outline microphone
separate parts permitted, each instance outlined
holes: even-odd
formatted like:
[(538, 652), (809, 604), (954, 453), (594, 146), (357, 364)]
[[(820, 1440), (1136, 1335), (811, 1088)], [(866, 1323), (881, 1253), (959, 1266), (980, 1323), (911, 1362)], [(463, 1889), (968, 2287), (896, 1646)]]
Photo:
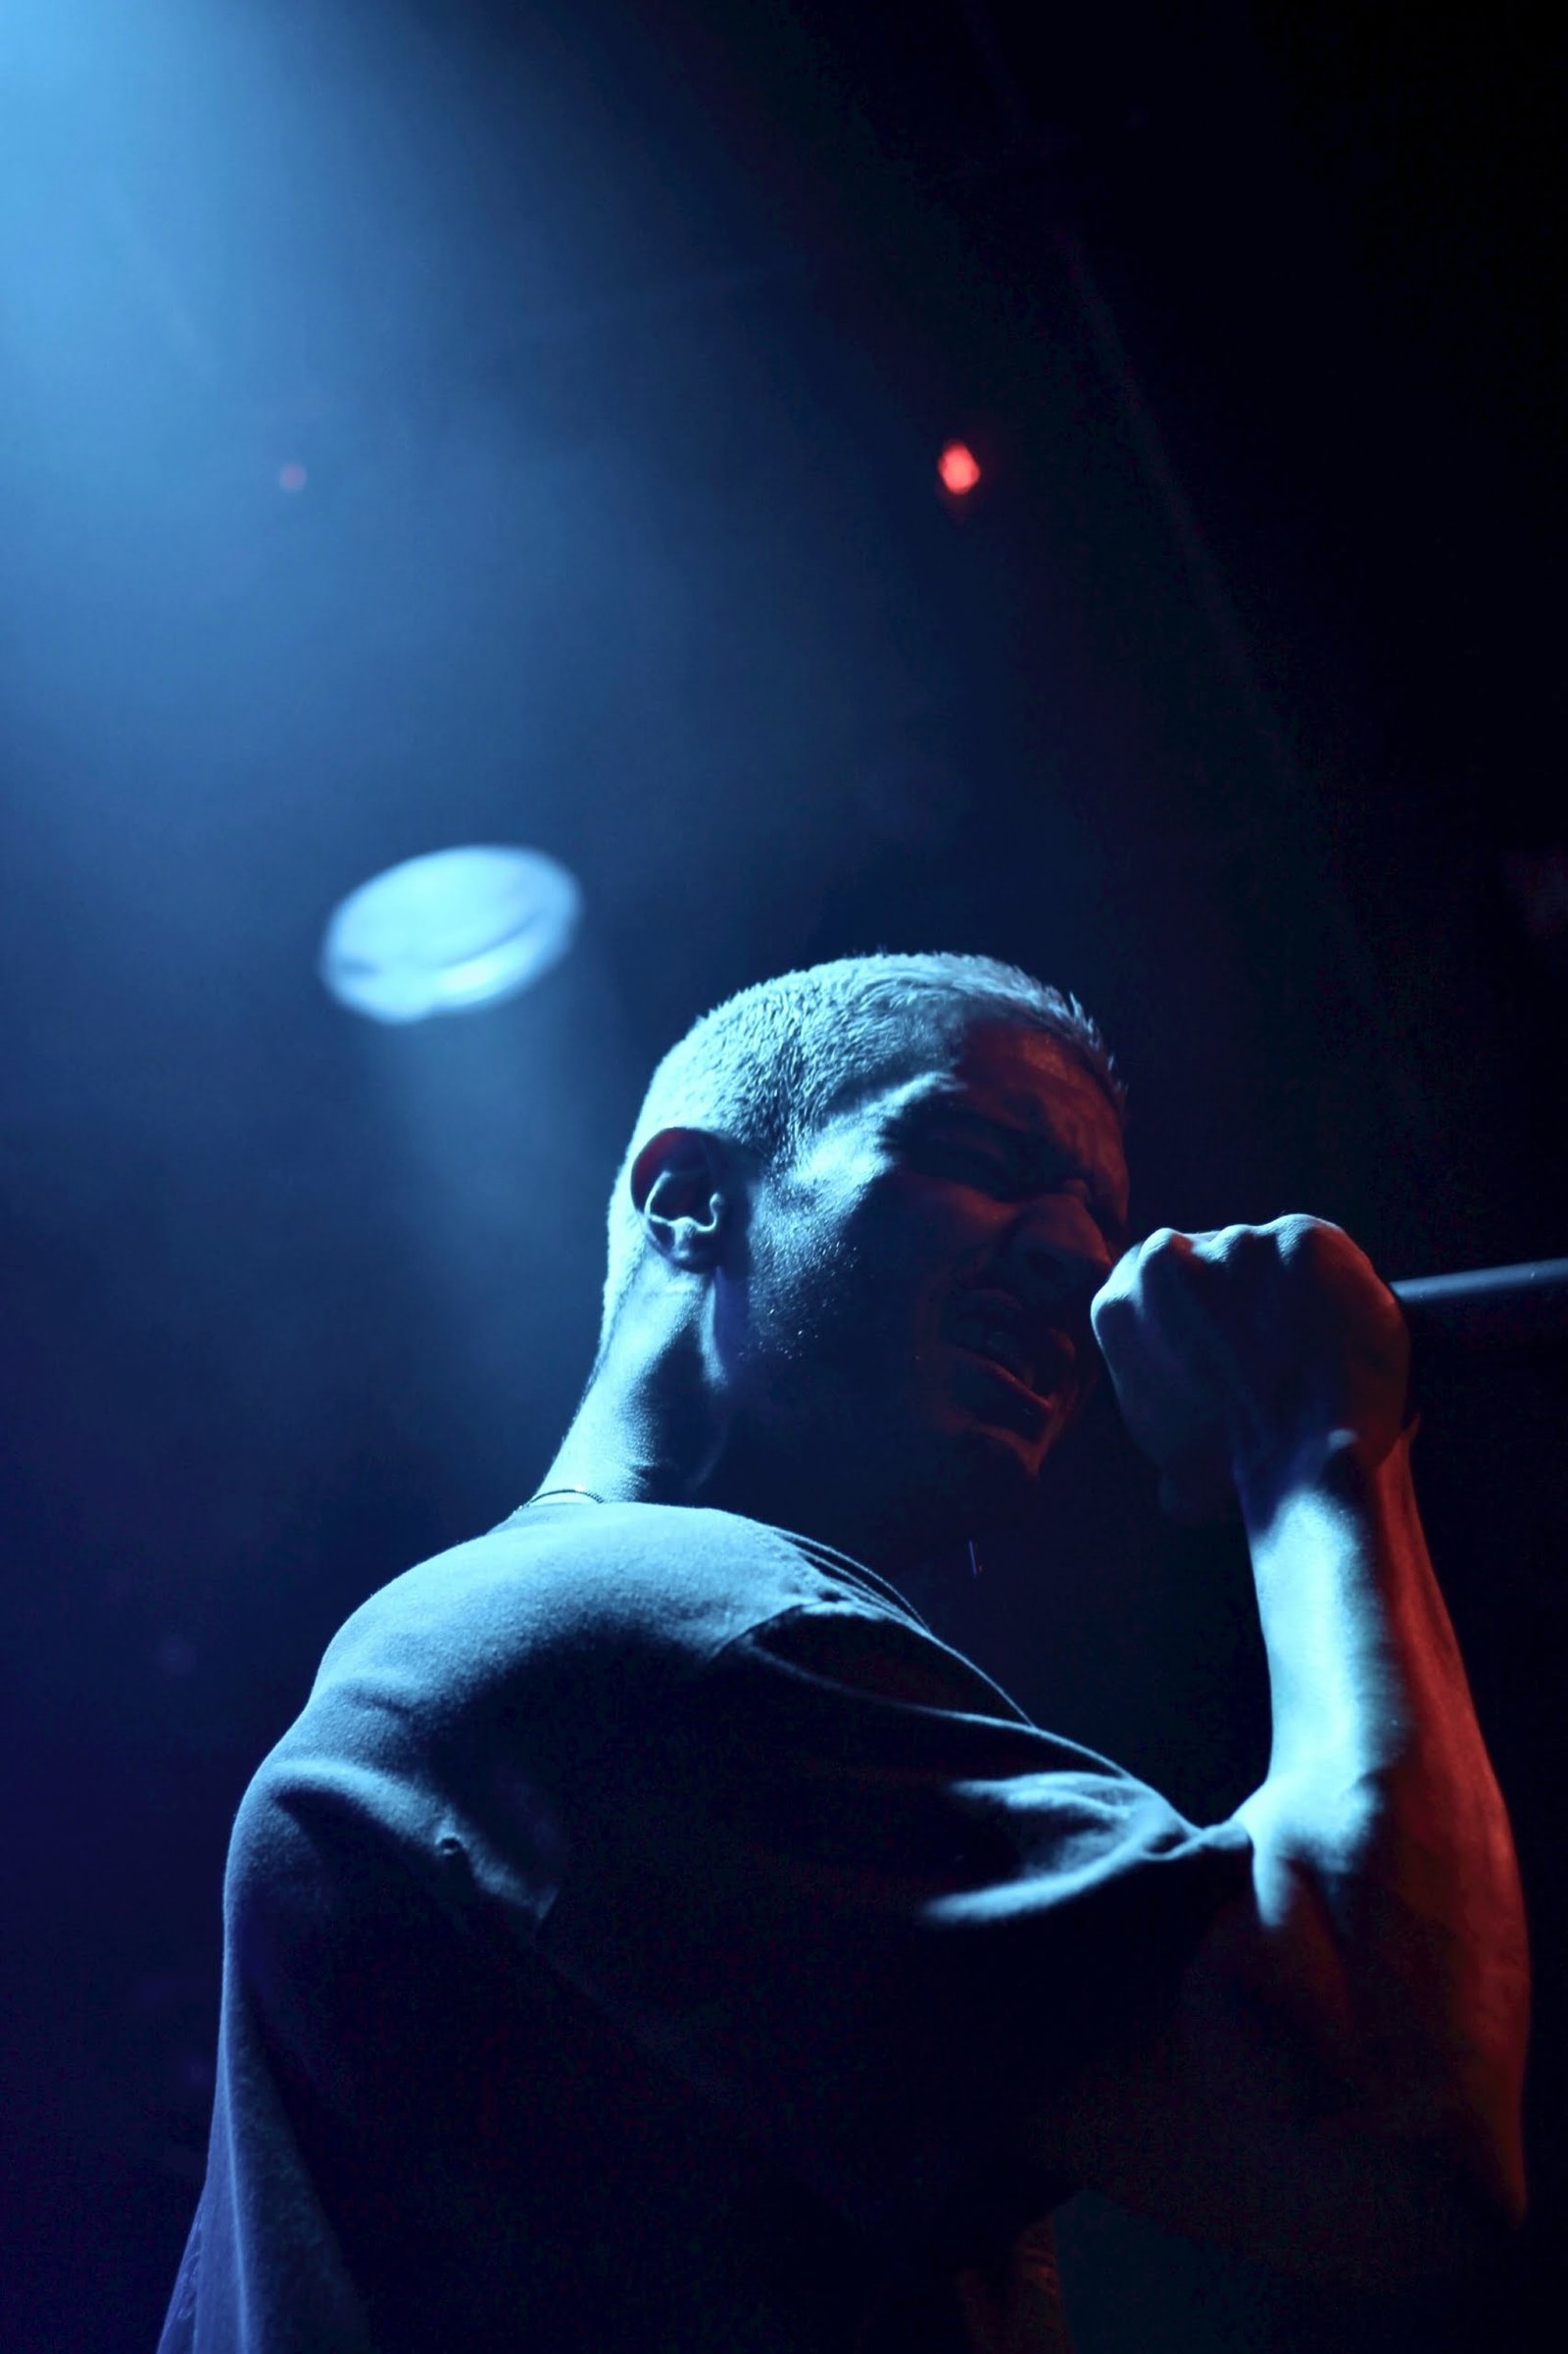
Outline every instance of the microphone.
[(1568, 1344), (1568, 1257), (1394, 1282), (1390, 1288), (1399, 1302), (1411, 1335), (1413, 1355), (1446, 1356), (1473, 1352)]

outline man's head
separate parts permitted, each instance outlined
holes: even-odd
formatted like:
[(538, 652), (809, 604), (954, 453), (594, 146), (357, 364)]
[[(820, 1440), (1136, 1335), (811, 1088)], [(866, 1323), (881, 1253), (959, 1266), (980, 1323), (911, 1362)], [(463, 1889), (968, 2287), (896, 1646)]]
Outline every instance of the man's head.
[(905, 1551), (922, 1527), (936, 1544), (1014, 1517), (1031, 1497), (1042, 1462), (1081, 1399), (1093, 1358), (1087, 1304), (1119, 1247), (1126, 1210), (1120, 1090), (1099, 1033), (1077, 1003), (1013, 968), (980, 957), (879, 956), (817, 966), (747, 989), (699, 1022), (655, 1071), (612, 1199), (601, 1371), (680, 1328), (711, 1441), (703, 1500)]

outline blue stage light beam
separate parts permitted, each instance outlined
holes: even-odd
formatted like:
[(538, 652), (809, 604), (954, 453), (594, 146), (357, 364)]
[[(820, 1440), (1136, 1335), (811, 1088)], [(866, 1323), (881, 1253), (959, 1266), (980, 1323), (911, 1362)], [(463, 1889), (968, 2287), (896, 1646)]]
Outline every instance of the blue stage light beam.
[(338, 1003), (386, 1024), (405, 1024), (492, 1005), (522, 993), (566, 955), (575, 935), (583, 904), (580, 888), (566, 867), (540, 852), (514, 847), (462, 845), (410, 858), (368, 880), (339, 904), (326, 927), (319, 958), (320, 977)]

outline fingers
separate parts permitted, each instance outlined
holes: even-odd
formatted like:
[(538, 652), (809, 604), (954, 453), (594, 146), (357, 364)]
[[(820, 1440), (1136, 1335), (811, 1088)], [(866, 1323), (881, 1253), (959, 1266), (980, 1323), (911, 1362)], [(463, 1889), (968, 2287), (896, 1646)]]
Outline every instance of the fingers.
[(1276, 1456), (1318, 1429), (1348, 1428), (1380, 1443), (1401, 1420), (1407, 1352), (1402, 1316), (1368, 1260), (1343, 1229), (1327, 1221), (1293, 1213), (1267, 1222), (1188, 1234), (1160, 1227), (1120, 1259), (1091, 1304), (1091, 1321), (1129, 1431), (1162, 1473), (1161, 1501), (1179, 1519), (1207, 1519), (1223, 1508), (1239, 1469)]
[(1161, 1500), (1175, 1516), (1200, 1521), (1224, 1509), (1229, 1497), (1229, 1448), (1224, 1424), (1224, 1379), (1207, 1333), (1193, 1270), (1200, 1251), (1216, 1245), (1214, 1236), (1188, 1236), (1163, 1227), (1122, 1257), (1091, 1305), (1092, 1324), (1125, 1422), (1136, 1444), (1161, 1469), (1164, 1485)]

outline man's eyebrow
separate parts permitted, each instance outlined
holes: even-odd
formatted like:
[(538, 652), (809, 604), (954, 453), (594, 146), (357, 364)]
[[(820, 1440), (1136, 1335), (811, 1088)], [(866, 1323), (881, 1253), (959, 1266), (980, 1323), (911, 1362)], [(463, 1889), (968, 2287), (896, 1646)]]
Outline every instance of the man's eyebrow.
[(984, 1109), (954, 1096), (932, 1096), (907, 1105), (901, 1121), (922, 1129), (959, 1125), (1027, 1156), (1064, 1163), (1075, 1161), (1072, 1152), (1046, 1127), (1034, 1124), (1023, 1126), (996, 1111)]
[(1034, 1098), (1018, 1095), (999, 1095), (991, 1100), (996, 1108), (977, 1103), (958, 1079), (935, 1082), (918, 1094), (910, 1096), (901, 1107), (901, 1111), (918, 1117), (958, 1116), (977, 1123), (1014, 1130), (1029, 1136), (1050, 1136)]
[(943, 1124), (955, 1121), (999, 1135), (1025, 1146), (1043, 1145), (1059, 1152), (1062, 1149), (1057, 1139), (1040, 1122), (1007, 1116), (1004, 1110), (991, 1110), (980, 1106), (955, 1093), (936, 1093), (916, 1100), (906, 1107), (905, 1116), (924, 1124)]
[(934, 1091), (912, 1099), (899, 1107), (895, 1117), (896, 1126), (931, 1126), (957, 1123), (1015, 1136), (1022, 1141), (1032, 1141), (1025, 1133), (980, 1110), (954, 1090)]
[[(980, 1107), (951, 1086), (916, 1098), (902, 1106), (896, 1125), (935, 1126), (958, 1123), (1032, 1153), (1043, 1152), (1048, 1158), (1078, 1168), (1075, 1154), (1047, 1128), (1032, 1120), (1022, 1126), (1001, 1112), (1018, 1109), (1018, 1100), (1004, 1100), (999, 1111)], [(1127, 1220), (1119, 1214), (1114, 1198), (1087, 1168), (1079, 1171), (1091, 1186), (1092, 1205), (1108, 1243), (1120, 1245), (1128, 1230)]]

